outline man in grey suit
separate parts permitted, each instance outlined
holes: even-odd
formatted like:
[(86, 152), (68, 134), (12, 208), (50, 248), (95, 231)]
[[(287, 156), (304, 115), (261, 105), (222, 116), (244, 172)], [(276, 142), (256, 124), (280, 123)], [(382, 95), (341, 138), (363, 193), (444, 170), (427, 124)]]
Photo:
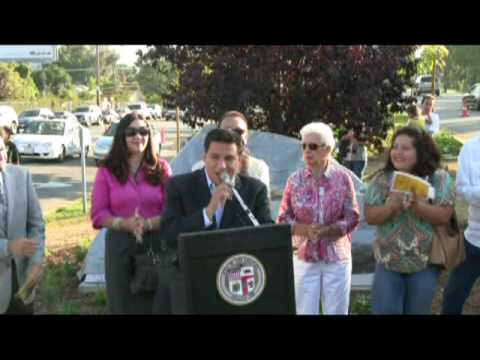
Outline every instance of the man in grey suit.
[(42, 271), (45, 243), (45, 228), (41, 208), (34, 189), (31, 174), (25, 169), (19, 166), (7, 164), (7, 152), (4, 142), (0, 138), (0, 314), (33, 314), (33, 299), (35, 295), (35, 290), (24, 300), (16, 299), (15, 294), (30, 279), (39, 277)]

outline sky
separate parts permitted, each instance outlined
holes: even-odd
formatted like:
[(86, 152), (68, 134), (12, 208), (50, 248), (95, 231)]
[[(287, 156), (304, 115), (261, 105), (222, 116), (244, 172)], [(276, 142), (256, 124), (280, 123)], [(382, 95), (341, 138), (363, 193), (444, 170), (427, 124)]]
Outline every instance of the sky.
[(110, 47), (114, 49), (119, 53), (120, 53), (120, 58), (119, 63), (129, 65), (133, 65), (136, 61), (137, 60), (136, 51), (141, 50), (147, 50), (147, 46), (145, 45), (111, 45)]

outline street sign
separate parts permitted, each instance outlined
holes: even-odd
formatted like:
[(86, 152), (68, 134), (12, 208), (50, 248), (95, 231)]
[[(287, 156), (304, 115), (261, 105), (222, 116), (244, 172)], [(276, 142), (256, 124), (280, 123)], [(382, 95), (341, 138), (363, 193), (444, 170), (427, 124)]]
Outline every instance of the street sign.
[(2, 45), (0, 48), (0, 61), (25, 61), (32, 62), (47, 63), (56, 61), (58, 57), (57, 52), (58, 45)]

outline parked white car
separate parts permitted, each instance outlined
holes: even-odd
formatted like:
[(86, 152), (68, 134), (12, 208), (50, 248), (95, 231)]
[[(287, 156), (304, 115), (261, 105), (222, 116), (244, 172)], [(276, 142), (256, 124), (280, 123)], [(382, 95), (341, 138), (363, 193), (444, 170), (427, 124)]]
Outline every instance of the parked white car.
[(149, 104), (148, 107), (150, 110), (150, 112), (154, 119), (156, 119), (160, 120), (162, 117), (162, 107), (158, 104)]
[(74, 114), (68, 111), (62, 111), (58, 112), (55, 112), (55, 118), (60, 119), (68, 120), (73, 121), (78, 121), (78, 120)]
[(18, 117), (16, 112), (13, 107), (6, 105), (0, 105), (0, 126), (7, 126), (11, 128), (14, 134), (15, 133), (17, 132), (18, 124)]
[(132, 111), (134, 111), (142, 115), (144, 119), (148, 120), (152, 119), (152, 116), (150, 110), (144, 102), (138, 102), (140, 103), (136, 103), (128, 105), (128, 108)]
[(76, 108), (73, 112), (76, 117), (81, 124), (88, 127), (94, 124), (100, 124), (102, 117), (102, 112), (99, 106), (93, 105), (89, 105), (87, 106), (83, 106)]
[[(93, 154), (96, 163), (105, 158), (108, 154), (111, 148), (113, 143), (113, 139), (119, 123), (112, 123), (110, 127), (105, 131), (104, 135), (98, 138), (94, 145)], [(154, 147), (160, 151), (161, 138), (160, 129), (151, 124), (154, 132), (153, 141)]]
[(115, 110), (118, 114), (121, 120), (125, 115), (126, 115), (132, 111), (127, 107), (123, 106), (119, 106), (121, 107), (117, 107)]
[[(80, 134), (82, 127), (78, 121), (74, 121), (55, 119), (53, 120), (33, 120), (27, 124), (22, 133), (15, 136), (13, 140), (22, 158), (29, 159), (56, 159), (61, 162), (68, 156), (81, 155)], [(91, 135), (89, 129), (83, 128), (85, 138), (84, 143), (85, 152), (87, 155), (91, 144)]]

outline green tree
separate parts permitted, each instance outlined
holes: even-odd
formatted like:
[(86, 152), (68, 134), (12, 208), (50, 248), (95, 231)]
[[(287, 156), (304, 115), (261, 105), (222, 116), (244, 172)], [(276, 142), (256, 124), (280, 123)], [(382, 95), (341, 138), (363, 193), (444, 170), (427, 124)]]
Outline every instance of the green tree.
[[(89, 85), (89, 79), (96, 76), (96, 46), (76, 45), (67, 45), (59, 47), (59, 58), (57, 64), (67, 70), (75, 84)], [(106, 46), (100, 46), (100, 75), (113, 77), (115, 72), (115, 68), (120, 57), (116, 51)]]
[(447, 47), (442, 45), (426, 45), (420, 47), (421, 54), (420, 60), (418, 63), (417, 68), (418, 74), (432, 74), (434, 62), (436, 63), (436, 67), (438, 72), (437, 74), (444, 71), (449, 54), (449, 51)]
[(163, 103), (163, 99), (171, 94), (171, 88), (175, 86), (178, 82), (178, 74), (174, 66), (169, 62), (164, 59), (161, 59), (154, 63), (144, 63), (140, 65), (140, 69), (137, 78), (138, 83), (143, 95), (146, 97), (147, 102), (158, 103)]
[(32, 68), (30, 64), (20, 63), (18, 64), (16, 64), (15, 69), (23, 79), (26, 79), (32, 76)]
[[(48, 91), (54, 95), (64, 98), (71, 98), (73, 91), (73, 84), (72, 79), (65, 69), (56, 64), (48, 64), (44, 65), (42, 70), (36, 71), (33, 73), (33, 77), (36, 84), (39, 89)], [(44, 79), (45, 77), (45, 83), (46, 89), (43, 89), (44, 84), (43, 83)]]
[(480, 46), (472, 46), (454, 45), (452, 46), (448, 46), (449, 54), (445, 71), (445, 80), (451, 88), (454, 88), (460, 91), (466, 91), (475, 83), (480, 82)]
[(38, 90), (32, 78), (28, 77), (24, 79), (16, 70), (18, 65), (14, 63), (0, 63), (0, 100), (34, 100), (38, 95)]

